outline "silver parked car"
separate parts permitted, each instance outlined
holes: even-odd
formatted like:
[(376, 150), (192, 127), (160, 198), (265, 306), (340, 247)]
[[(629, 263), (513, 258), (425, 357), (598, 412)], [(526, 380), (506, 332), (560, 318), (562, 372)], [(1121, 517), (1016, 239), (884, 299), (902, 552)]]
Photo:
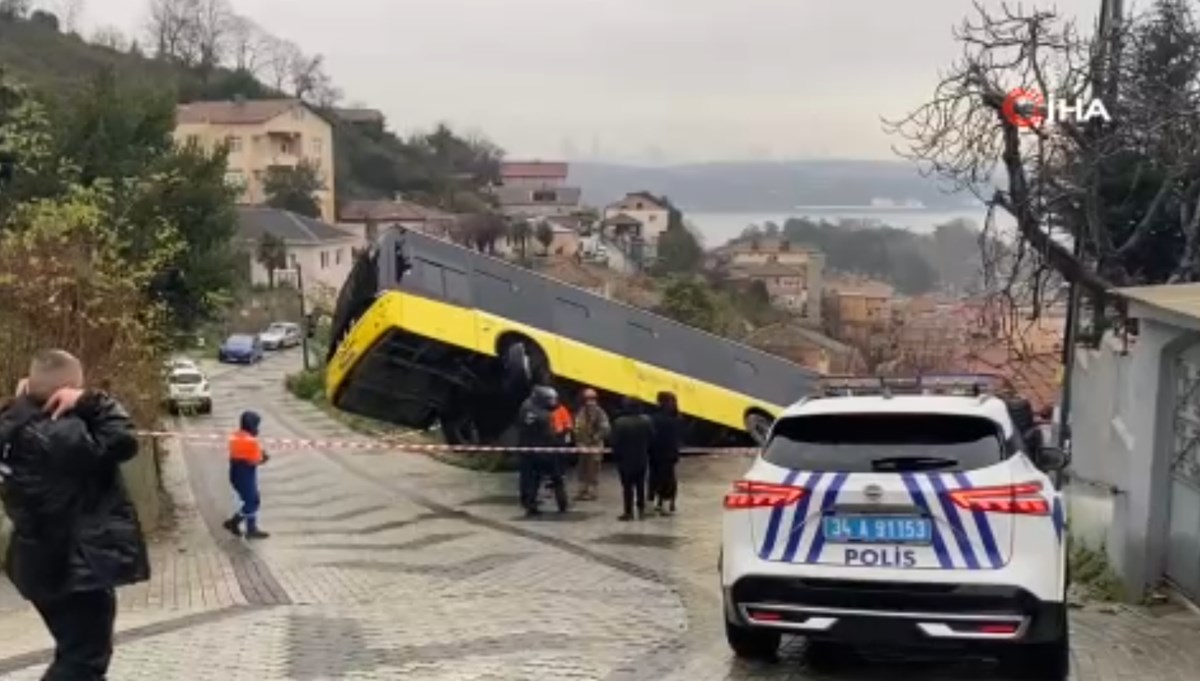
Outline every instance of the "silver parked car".
[(302, 330), (298, 324), (287, 322), (277, 322), (271, 324), (268, 329), (259, 335), (264, 350), (277, 350), (299, 346), (302, 339)]

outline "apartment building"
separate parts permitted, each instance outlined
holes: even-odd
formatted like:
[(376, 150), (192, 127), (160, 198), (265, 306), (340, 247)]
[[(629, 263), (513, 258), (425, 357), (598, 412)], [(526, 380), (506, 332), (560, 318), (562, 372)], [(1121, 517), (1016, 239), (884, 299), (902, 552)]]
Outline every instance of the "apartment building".
[(582, 189), (567, 185), (569, 164), (560, 162), (526, 161), (503, 162), (500, 167), (501, 184), (493, 189), (502, 211), (507, 216), (524, 219), (572, 215), (581, 209)]
[(175, 140), (180, 143), (194, 142), (209, 150), (223, 144), (229, 149), (227, 180), (241, 189), (240, 203), (250, 205), (263, 204), (266, 199), (262, 183), (272, 167), (295, 167), (302, 162), (308, 162), (317, 168), (325, 187), (317, 195), (325, 222), (335, 222), (334, 143), (332, 125), (299, 99), (239, 100), (231, 101), (204, 101), (181, 105), (177, 109)]
[(824, 289), (825, 255), (819, 251), (795, 245), (785, 239), (775, 238), (756, 238), (735, 243), (712, 252), (708, 263), (710, 267), (720, 267), (726, 270), (731, 278), (763, 281), (774, 302), (781, 307), (801, 313), (811, 322), (820, 323), (822, 316), (822, 300)]

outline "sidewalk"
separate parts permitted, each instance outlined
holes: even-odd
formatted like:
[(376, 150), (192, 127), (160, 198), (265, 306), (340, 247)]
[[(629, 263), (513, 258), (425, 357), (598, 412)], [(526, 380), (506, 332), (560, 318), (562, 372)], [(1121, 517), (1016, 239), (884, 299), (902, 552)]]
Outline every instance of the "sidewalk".
[[(187, 469), (176, 444), (172, 444), (170, 455), (162, 459), (165, 491), (174, 504), (166, 528), (154, 537), (150, 545), (152, 576), (150, 581), (119, 590), (118, 631), (128, 631), (170, 622), (245, 604), (229, 561), (216, 546), (196, 511), (196, 504), (189, 485)], [(53, 644), (35, 610), (21, 599), (8, 579), (0, 579), (0, 672), (4, 659), (47, 649)]]

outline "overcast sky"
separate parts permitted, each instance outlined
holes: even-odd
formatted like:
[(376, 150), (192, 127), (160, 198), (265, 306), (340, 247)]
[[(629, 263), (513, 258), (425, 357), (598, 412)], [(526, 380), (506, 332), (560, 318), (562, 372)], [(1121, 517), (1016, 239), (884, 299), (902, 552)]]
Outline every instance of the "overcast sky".
[[(509, 157), (569, 157), (646, 162), (670, 162), (723, 159), (892, 158), (889, 137), (882, 132), (879, 117), (900, 115), (929, 96), (938, 71), (959, 53), (950, 31), (971, 8), (968, 0), (276, 0), (232, 0), (235, 10), (310, 52), (324, 54), (331, 74), (350, 101), (382, 109), (395, 129), (406, 132), (445, 120), (459, 127), (483, 132), (509, 151)], [(86, 33), (102, 24), (141, 33), (149, 0), (84, 0)], [(1026, 3), (1055, 7), (1090, 24), (1101, 0), (1064, 0)]]

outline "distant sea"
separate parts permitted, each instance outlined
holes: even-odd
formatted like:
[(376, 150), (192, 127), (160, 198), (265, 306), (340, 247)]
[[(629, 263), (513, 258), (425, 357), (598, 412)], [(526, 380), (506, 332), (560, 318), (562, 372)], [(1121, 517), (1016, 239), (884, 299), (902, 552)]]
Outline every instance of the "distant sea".
[(909, 230), (919, 233), (930, 233), (939, 225), (958, 219), (963, 219), (973, 223), (976, 228), (981, 228), (986, 216), (986, 209), (982, 206), (976, 209), (940, 210), (861, 206), (797, 206), (794, 210), (786, 212), (756, 213), (717, 213), (685, 212), (685, 220), (693, 224), (703, 235), (706, 247), (716, 247), (740, 235), (745, 228), (752, 224), (762, 226), (771, 221), (781, 226), (790, 218), (807, 218), (813, 220), (824, 220), (835, 223), (843, 220), (860, 222), (869, 225), (881, 226), (885, 225)]

